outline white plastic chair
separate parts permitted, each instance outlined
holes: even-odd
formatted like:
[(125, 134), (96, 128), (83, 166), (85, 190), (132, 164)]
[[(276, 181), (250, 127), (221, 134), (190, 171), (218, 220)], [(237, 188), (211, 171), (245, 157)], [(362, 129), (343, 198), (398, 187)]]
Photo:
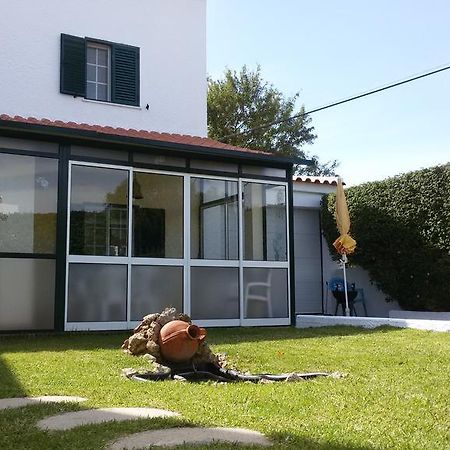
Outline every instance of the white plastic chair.
[(254, 301), (263, 302), (267, 307), (268, 317), (273, 317), (272, 309), (271, 290), (271, 284), (272, 272), (270, 269), (268, 272), (267, 281), (259, 281), (251, 282), (247, 283), (245, 291), (244, 299), (245, 303), (245, 317), (248, 317), (248, 305), (249, 301)]

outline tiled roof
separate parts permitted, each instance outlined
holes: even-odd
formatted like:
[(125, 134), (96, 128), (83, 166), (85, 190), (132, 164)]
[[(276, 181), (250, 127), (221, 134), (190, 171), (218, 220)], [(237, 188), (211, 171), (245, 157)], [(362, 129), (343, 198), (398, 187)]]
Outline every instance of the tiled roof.
[(151, 141), (157, 141), (167, 143), (182, 144), (213, 149), (227, 150), (251, 153), (271, 155), (270, 153), (262, 151), (239, 147), (217, 141), (209, 138), (196, 136), (167, 133), (162, 133), (151, 131), (120, 128), (116, 128), (107, 126), (93, 125), (84, 123), (66, 122), (56, 120), (42, 119), (38, 119), (31, 117), (26, 118), (19, 116), (11, 116), (4, 114), (0, 116), (0, 120), (10, 122), (61, 128), (88, 131), (113, 136), (119, 136), (133, 138), (145, 139)]
[(301, 175), (293, 177), (293, 181), (296, 182), (304, 182), (316, 184), (331, 185), (337, 185), (337, 181), (338, 177), (315, 176), (306, 176)]

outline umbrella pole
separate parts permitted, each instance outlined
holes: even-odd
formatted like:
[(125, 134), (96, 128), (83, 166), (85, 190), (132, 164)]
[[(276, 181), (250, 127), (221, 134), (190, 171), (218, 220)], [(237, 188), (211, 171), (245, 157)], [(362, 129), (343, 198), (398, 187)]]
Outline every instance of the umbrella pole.
[(342, 262), (343, 270), (344, 282), (345, 302), (345, 316), (349, 317), (350, 316), (350, 312), (348, 298), (347, 280), (346, 273), (346, 264), (348, 261), (346, 254), (344, 253), (342, 256)]

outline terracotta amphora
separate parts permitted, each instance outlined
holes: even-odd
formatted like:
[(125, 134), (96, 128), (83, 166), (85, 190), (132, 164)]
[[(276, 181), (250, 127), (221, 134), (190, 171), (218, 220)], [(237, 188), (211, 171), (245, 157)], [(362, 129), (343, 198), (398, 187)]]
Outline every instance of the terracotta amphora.
[(175, 362), (182, 362), (187, 361), (193, 357), (197, 350), (199, 345), (206, 338), (206, 330), (195, 325), (179, 320), (173, 320), (164, 325), (160, 331), (159, 342), (161, 354), (165, 360)]

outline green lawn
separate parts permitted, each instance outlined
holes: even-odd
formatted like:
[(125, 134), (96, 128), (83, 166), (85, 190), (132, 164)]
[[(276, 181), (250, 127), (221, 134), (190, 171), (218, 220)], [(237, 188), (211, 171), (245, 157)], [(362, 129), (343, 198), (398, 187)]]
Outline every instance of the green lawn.
[[(249, 428), (263, 432), (275, 442), (274, 448), (367, 450), (372, 449), (450, 449), (450, 334), (386, 328), (371, 331), (344, 327), (301, 330), (285, 328), (209, 329), (208, 341), (215, 352), (227, 352), (229, 361), (242, 371), (277, 373), (295, 371), (338, 371), (348, 374), (343, 379), (323, 378), (295, 383), (255, 384), (216, 384), (211, 382), (195, 384), (168, 381), (143, 383), (134, 382), (121, 377), (121, 368), (146, 366), (145, 360), (125, 355), (119, 348), (126, 334), (82, 334), (0, 337), (0, 398), (42, 395), (75, 395), (89, 398), (85, 404), (58, 404), (34, 405), (19, 409), (0, 411), (0, 449), (16, 450), (25, 449), (99, 449), (113, 439), (125, 434), (153, 428), (200, 425)], [(65, 432), (42, 432), (35, 427), (36, 421), (48, 415), (91, 407), (108, 407), (145, 406), (169, 409), (183, 414), (181, 419), (144, 420), (87, 426)], [(214, 445), (207, 448), (236, 448), (228, 445)]]

